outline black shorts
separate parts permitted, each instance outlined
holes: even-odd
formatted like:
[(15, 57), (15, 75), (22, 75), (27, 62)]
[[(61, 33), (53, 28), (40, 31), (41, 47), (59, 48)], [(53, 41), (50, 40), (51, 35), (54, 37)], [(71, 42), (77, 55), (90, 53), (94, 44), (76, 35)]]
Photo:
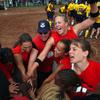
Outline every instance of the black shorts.
[(76, 15), (76, 11), (75, 10), (71, 10), (69, 13), (70, 18), (71, 17), (75, 17)]
[(92, 27), (93, 28), (98, 29), (96, 28), (100, 27), (100, 23), (94, 23)]
[(76, 14), (76, 17), (75, 18), (76, 22), (81, 22), (86, 19), (86, 15), (84, 14), (82, 15)]
[(52, 19), (53, 21), (54, 13), (55, 12), (47, 12), (47, 17), (48, 19)]

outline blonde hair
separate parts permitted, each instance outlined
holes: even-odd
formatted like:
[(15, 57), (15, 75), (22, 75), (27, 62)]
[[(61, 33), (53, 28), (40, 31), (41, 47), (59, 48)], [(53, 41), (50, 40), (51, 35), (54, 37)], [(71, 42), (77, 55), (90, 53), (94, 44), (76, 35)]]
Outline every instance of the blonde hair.
[[(68, 96), (66, 96), (65, 95), (63, 91), (61, 91), (60, 87), (55, 84), (51, 83), (47, 83), (49, 84), (45, 84), (44, 87), (43, 85), (39, 92), (38, 96), (36, 100), (70, 100)], [(65, 98), (67, 97), (68, 99)]]

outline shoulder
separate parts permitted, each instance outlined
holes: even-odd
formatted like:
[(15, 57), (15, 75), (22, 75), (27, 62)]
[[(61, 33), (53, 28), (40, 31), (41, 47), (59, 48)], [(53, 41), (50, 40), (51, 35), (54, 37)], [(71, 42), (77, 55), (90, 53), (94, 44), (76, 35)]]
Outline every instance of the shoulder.
[(95, 73), (96, 77), (98, 77), (99, 80), (100, 78), (100, 62), (93, 61), (89, 61), (90, 65), (90, 67), (91, 71)]
[(32, 39), (33, 41), (41, 37), (40, 36), (38, 33), (37, 33)]
[(51, 37), (53, 35), (57, 35), (57, 32), (55, 30), (51, 30)]
[(58, 39), (59, 41), (60, 35), (56, 32), (58, 31), (53, 30), (51, 34), (52, 41), (55, 43), (53, 44), (57, 43)]
[(19, 45), (17, 46), (16, 47), (12, 49), (13, 53), (16, 54), (21, 52), (21, 46)]
[(70, 39), (78, 38), (77, 33), (74, 28), (74, 26), (69, 26), (67, 33), (67, 38)]
[(59, 36), (57, 32), (54, 30), (52, 30), (51, 33), (51, 37), (55, 39), (56, 38)]
[(40, 35), (38, 34), (34, 37), (33, 37), (32, 41), (35, 42), (39, 41), (40, 39)]
[(95, 64), (96, 65), (100, 64), (100, 62), (95, 61), (93, 60), (89, 60), (90, 65), (91, 64)]
[(94, 60), (89, 60), (89, 66), (94, 68), (97, 69), (99, 68), (100, 70), (100, 62), (92, 61)]

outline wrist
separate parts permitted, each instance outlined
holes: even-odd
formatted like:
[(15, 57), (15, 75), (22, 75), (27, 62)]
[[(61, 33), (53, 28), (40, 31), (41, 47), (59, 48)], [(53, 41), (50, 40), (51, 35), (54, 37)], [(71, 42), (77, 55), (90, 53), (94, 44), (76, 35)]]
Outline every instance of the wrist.
[(9, 82), (12, 83), (13, 81), (12, 77), (11, 79), (10, 77)]
[(90, 17), (94, 18), (99, 16), (99, 9), (98, 11), (93, 13), (94, 12), (90, 12)]
[(39, 65), (41, 65), (42, 61), (38, 58), (36, 58), (35, 62)]
[(32, 77), (31, 73), (32, 72), (28, 73), (27, 74), (28, 79), (30, 79)]
[(23, 76), (25, 75), (25, 71), (23, 71), (21, 72)]

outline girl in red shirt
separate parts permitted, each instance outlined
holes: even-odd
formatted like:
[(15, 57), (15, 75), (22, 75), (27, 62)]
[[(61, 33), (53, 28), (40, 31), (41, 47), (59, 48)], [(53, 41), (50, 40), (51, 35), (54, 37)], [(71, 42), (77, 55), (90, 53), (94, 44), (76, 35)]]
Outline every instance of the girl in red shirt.
[(73, 66), (72, 67), (72, 68), (79, 76), (82, 80), (83, 82), (82, 86), (78, 89), (78, 92), (88, 93), (86, 92), (88, 91), (96, 92), (96, 90), (98, 87), (100, 83), (100, 62), (97, 62), (89, 59), (90, 56), (92, 52), (91, 50), (91, 46), (90, 46), (89, 42), (83, 39), (75, 39), (71, 42), (69, 54), (70, 58), (70, 60)]
[(70, 40), (62, 39), (64, 40), (59, 41), (56, 46), (54, 50), (54, 56), (57, 63), (57, 69), (43, 82), (46, 83), (52, 81), (60, 70), (66, 69), (70, 69), (71, 67), (71, 65), (68, 53), (69, 51), (70, 44)]
[(19, 38), (19, 39), (15, 44), (15, 45), (12, 50), (13, 50), (13, 51), (15, 58), (17, 66), (19, 70), (19, 74), (21, 79), (18, 80), (21, 82), (25, 80), (27, 80), (27, 73), (26, 75), (28, 67), (32, 66), (33, 62), (34, 62), (36, 57), (38, 53), (38, 50), (36, 49), (34, 44), (33, 44), (31, 36), (27, 33), (23, 33)]

